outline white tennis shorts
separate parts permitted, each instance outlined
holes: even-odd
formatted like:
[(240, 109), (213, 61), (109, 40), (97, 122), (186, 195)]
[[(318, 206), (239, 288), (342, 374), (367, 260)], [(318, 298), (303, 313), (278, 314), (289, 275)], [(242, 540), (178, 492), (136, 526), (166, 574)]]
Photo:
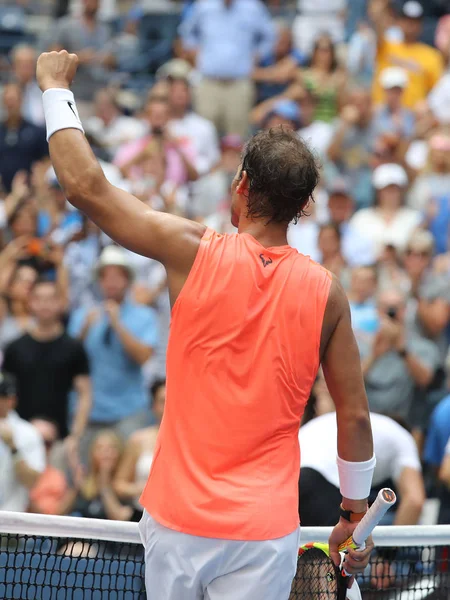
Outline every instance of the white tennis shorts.
[(290, 594), (292, 581), (296, 572), (298, 551), (300, 539), (300, 528), (289, 535), (275, 540), (247, 542), (199, 537), (178, 532), (165, 527), (156, 522), (145, 510), (139, 525), (140, 534), (145, 550), (145, 581), (148, 600), (248, 600), (254, 598), (260, 598), (266, 600), (288, 600)]

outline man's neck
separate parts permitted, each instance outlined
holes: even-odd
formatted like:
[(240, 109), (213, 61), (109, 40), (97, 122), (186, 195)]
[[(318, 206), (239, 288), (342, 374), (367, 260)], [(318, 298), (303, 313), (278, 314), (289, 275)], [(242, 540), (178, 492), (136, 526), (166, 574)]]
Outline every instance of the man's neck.
[(56, 338), (60, 336), (63, 331), (63, 328), (60, 322), (46, 324), (42, 323), (36, 324), (30, 331), (30, 335), (35, 339), (39, 341), (48, 341)]
[(254, 221), (250, 220), (245, 217), (241, 217), (239, 222), (238, 231), (240, 233), (246, 233), (250, 235), (262, 245), (266, 248), (280, 246), (288, 245), (287, 236), (287, 228), (286, 224), (273, 224), (267, 225), (262, 221)]
[(187, 109), (179, 108), (172, 108), (171, 111), (171, 118), (174, 119), (181, 119), (185, 117), (188, 111)]
[(17, 129), (20, 125), (22, 121), (22, 117), (20, 113), (16, 114), (14, 114), (8, 115), (5, 122), (8, 129)]

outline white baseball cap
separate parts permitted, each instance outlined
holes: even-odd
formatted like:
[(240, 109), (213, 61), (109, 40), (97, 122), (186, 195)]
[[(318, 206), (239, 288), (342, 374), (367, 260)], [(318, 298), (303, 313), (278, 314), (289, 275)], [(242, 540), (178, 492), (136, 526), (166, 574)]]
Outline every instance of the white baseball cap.
[(408, 18), (417, 19), (422, 18), (424, 12), (422, 5), (418, 1), (414, 0), (408, 0), (403, 6), (401, 11), (403, 15)]
[(390, 89), (398, 87), (404, 89), (408, 84), (408, 75), (406, 71), (400, 67), (388, 67), (381, 72), (379, 81), (381, 85), (384, 89)]
[(129, 261), (126, 253), (124, 249), (118, 246), (110, 245), (103, 249), (95, 268), (95, 273), (97, 277), (102, 269), (107, 266), (115, 266), (120, 267), (126, 270), (131, 281), (134, 277), (135, 273)]
[(374, 171), (372, 177), (372, 183), (375, 189), (379, 190), (391, 185), (396, 185), (400, 187), (406, 187), (408, 183), (408, 177), (405, 170), (400, 165), (393, 163), (388, 163), (378, 166)]

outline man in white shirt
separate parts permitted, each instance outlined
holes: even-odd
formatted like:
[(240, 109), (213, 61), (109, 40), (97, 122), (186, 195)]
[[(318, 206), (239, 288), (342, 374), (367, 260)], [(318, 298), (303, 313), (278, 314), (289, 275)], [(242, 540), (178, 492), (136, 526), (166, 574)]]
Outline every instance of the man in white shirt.
[(35, 48), (31, 46), (23, 44), (15, 47), (11, 53), (12, 68), (14, 79), (19, 83), (22, 88), (23, 93), (22, 108), (23, 117), (29, 122), (37, 126), (43, 126), (45, 122), (42, 100), (42, 93), (38, 86), (35, 78), (37, 57)]
[[(300, 519), (303, 526), (328, 526), (335, 521), (340, 500), (338, 467), (336, 462), (337, 448), (337, 432), (336, 413), (332, 412), (315, 418), (300, 428), (299, 437), (301, 452), (301, 462), (299, 496), (299, 505)], [(373, 477), (372, 488), (380, 488), (387, 480), (392, 480), (401, 498), (396, 511), (394, 525), (412, 525), (418, 522), (425, 499), (425, 493), (420, 461), (416, 445), (412, 435), (392, 418), (371, 412), (370, 416), (373, 435), (374, 451), (377, 461)]]
[(21, 419), (14, 410), (16, 402), (16, 396), (14, 380), (11, 376), (0, 372), (0, 507), (0, 511), (12, 511), (25, 512), (29, 504), (29, 492), (45, 469), (46, 463), (44, 443), (37, 429), (25, 420)]

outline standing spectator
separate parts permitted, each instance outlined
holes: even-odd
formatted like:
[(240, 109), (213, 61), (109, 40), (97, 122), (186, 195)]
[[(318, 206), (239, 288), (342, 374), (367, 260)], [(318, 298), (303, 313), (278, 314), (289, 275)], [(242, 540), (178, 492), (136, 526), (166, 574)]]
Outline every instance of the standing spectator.
[(172, 134), (169, 122), (170, 118), (169, 105), (166, 98), (159, 96), (149, 97), (146, 109), (146, 118), (150, 127), (150, 134), (130, 143), (126, 144), (119, 149), (114, 161), (121, 170), (124, 176), (142, 185), (148, 177), (150, 189), (156, 178), (153, 172), (149, 172), (155, 168), (155, 162), (159, 167), (159, 171), (163, 170), (163, 181), (169, 181), (178, 186), (197, 179), (198, 173), (195, 167), (195, 151), (191, 140), (176, 137)]
[[(313, 419), (299, 429), (299, 437), (301, 452), (301, 465), (299, 485), (299, 507), (300, 519), (304, 526), (329, 526), (338, 518), (337, 511), (339, 504), (339, 475), (335, 456), (337, 444), (337, 433), (336, 412), (331, 412)], [(389, 481), (394, 481), (400, 500), (395, 512), (393, 525), (417, 525), (425, 500), (425, 489), (418, 451), (413, 437), (402, 425), (387, 416), (371, 413), (370, 416), (374, 446), (374, 452), (377, 462), (373, 477), (372, 488), (379, 489)]]
[(23, 170), (29, 173), (34, 163), (48, 156), (48, 147), (44, 128), (37, 127), (23, 118), (22, 113), (23, 94), (20, 85), (16, 83), (8, 83), (3, 90), (3, 104), (6, 114), (5, 120), (0, 125), (0, 175), (2, 185), (8, 193), (11, 189), (13, 179), (16, 173)]
[(420, 224), (423, 216), (419, 212), (404, 206), (404, 196), (408, 181), (407, 173), (399, 164), (391, 164), (384, 164), (376, 168), (373, 173), (373, 185), (377, 192), (376, 206), (370, 208), (366, 208), (356, 212), (351, 221), (352, 226), (362, 234), (366, 235), (374, 244), (377, 257), (381, 255), (385, 245), (390, 244), (400, 250), (404, 249), (412, 233)]
[(11, 376), (0, 372), (0, 510), (23, 512), (27, 510), (29, 502), (29, 492), (37, 482), (40, 475), (45, 470), (45, 452), (44, 445), (38, 431), (35, 427), (18, 416), (14, 409), (16, 404), (16, 393), (14, 380)]
[(187, 77), (178, 77), (170, 76), (167, 78), (168, 84), (168, 97), (170, 112), (170, 119), (169, 126), (173, 135), (179, 138), (187, 138), (195, 149), (196, 155), (196, 167), (200, 176), (207, 174), (214, 167), (220, 162), (220, 153), (216, 129), (212, 122), (195, 113), (192, 109), (191, 104), (191, 88)]
[(64, 473), (50, 464), (50, 454), (59, 435), (58, 424), (50, 420), (37, 418), (32, 420), (31, 423), (37, 430), (40, 434), (44, 442), (46, 453), (46, 468), (30, 492), (30, 504), (27, 511), (42, 514), (56, 515), (59, 511), (60, 505), (67, 491), (67, 482)]
[(393, 41), (385, 36), (386, 26), (386, 19), (390, 19), (389, 14), (390, 0), (372, 0), (371, 12), (378, 38), (378, 46), (376, 66), (376, 72), (374, 80), (373, 96), (376, 103), (381, 103), (383, 99), (383, 94), (379, 78), (380, 74), (386, 67), (395, 66), (400, 66), (406, 70), (408, 75), (408, 81), (402, 101), (404, 107), (413, 108), (417, 102), (424, 100), (443, 74), (444, 63), (441, 54), (435, 49), (419, 41), (422, 28), (423, 9), (420, 3), (415, 0), (409, 0), (403, 4), (398, 21), (398, 25), (401, 31), (403, 39)]
[[(340, 174), (347, 178), (354, 194), (357, 208), (371, 206), (373, 199), (371, 180), (370, 156), (375, 141), (376, 133), (372, 117), (372, 109), (369, 91), (359, 88), (351, 92), (347, 103), (343, 108), (340, 114), (332, 140), (328, 148), (328, 158), (333, 162), (335, 167)], [(337, 173), (333, 172), (331, 177), (335, 177)]]
[(347, 77), (345, 71), (339, 67), (336, 55), (336, 50), (333, 41), (329, 35), (320, 35), (315, 41), (312, 55), (309, 67), (301, 70), (298, 79), (299, 83), (317, 99), (315, 111), (315, 120), (327, 122), (333, 121), (337, 117), (339, 107), (342, 103), (345, 97), (346, 91)]
[(388, 67), (380, 73), (380, 83), (384, 93), (384, 103), (376, 109), (374, 117), (375, 126), (377, 130), (377, 134), (390, 133), (397, 134), (399, 137), (409, 139), (413, 137), (414, 133), (415, 120), (413, 112), (403, 107), (402, 102), (404, 91), (408, 83), (408, 75), (406, 71), (399, 67)]
[(344, 41), (345, 27), (345, 17), (347, 5), (347, 0), (297, 0), (297, 16), (294, 21), (293, 26), (293, 31), (295, 47), (302, 51), (303, 53), (310, 54), (313, 47), (314, 41), (320, 33), (325, 33), (332, 36), (334, 42), (340, 42)]
[[(37, 271), (31, 266), (17, 264), (17, 252), (21, 253), (21, 245), (17, 246), (15, 242), (11, 242), (2, 253), (0, 257), (4, 257), (7, 253), (7, 259), (13, 269), (9, 278), (3, 282), (0, 288), (2, 292), (3, 307), (3, 312), (0, 329), (0, 346), (3, 350), (8, 344), (21, 336), (33, 324), (33, 319), (30, 313), (29, 302), (30, 292), (38, 277)], [(4, 271), (10, 268), (8, 263), (4, 267)]]
[(252, 74), (253, 80), (257, 83), (258, 91), (258, 102), (262, 102), (274, 96), (282, 95), (288, 84), (294, 79), (298, 67), (305, 63), (305, 56), (299, 51), (292, 48), (292, 34), (290, 25), (286, 22), (276, 20), (277, 32), (277, 41), (274, 49), (266, 56), (262, 57)]
[(116, 473), (114, 483), (114, 488), (119, 498), (124, 501), (133, 503), (137, 510), (143, 511), (139, 501), (146, 483), (154, 457), (157, 438), (164, 411), (166, 389), (165, 380), (155, 380), (151, 390), (151, 408), (155, 418), (156, 424), (146, 428), (140, 429), (133, 434), (126, 443), (124, 454)]
[(18, 411), (21, 417), (28, 420), (39, 417), (53, 420), (57, 423), (60, 437), (65, 438), (69, 433), (68, 423), (69, 401), (69, 392), (73, 387), (78, 393), (78, 402), (74, 419), (70, 430), (71, 440), (76, 444), (82, 436), (90, 413), (91, 405), (89, 370), (86, 354), (80, 342), (69, 337), (65, 332), (61, 321), (62, 307), (61, 299), (56, 283), (39, 279), (33, 286), (30, 296), (30, 307), (35, 323), (28, 332), (8, 346), (5, 351), (3, 368), (16, 377), (18, 389)]
[(411, 416), (411, 409), (416, 387), (425, 391), (432, 381), (440, 363), (439, 351), (434, 343), (409, 331), (405, 326), (406, 297), (400, 292), (392, 289), (381, 292), (378, 297), (379, 327), (370, 344), (360, 344), (363, 374), (365, 378), (366, 390), (371, 411), (387, 414), (396, 414), (409, 422)]
[(24, 45), (17, 45), (12, 52), (12, 70), (15, 81), (20, 84), (23, 93), (22, 110), (23, 117), (29, 122), (40, 127), (44, 127), (45, 121), (42, 100), (42, 93), (37, 84), (35, 76), (36, 72), (36, 62), (37, 60), (36, 51), (32, 46)]
[(132, 285), (133, 273), (123, 249), (115, 246), (110, 246), (104, 249), (97, 264), (97, 275), (104, 302), (103, 306), (92, 310), (82, 307), (72, 315), (69, 324), (69, 331), (83, 341), (90, 360), (92, 378), (93, 406), (83, 446), (87, 447), (95, 435), (106, 426), (112, 428), (125, 439), (147, 422), (149, 417), (147, 394), (142, 370), (142, 366), (151, 358), (158, 339), (157, 332), (156, 317), (152, 309), (129, 300), (127, 296)]
[(218, 131), (222, 134), (236, 133), (245, 138), (248, 133), (248, 116), (254, 100), (254, 86), (251, 77), (255, 61), (271, 53), (275, 40), (275, 29), (268, 11), (260, 0), (210, 0), (206, 2), (196, 2), (180, 29), (185, 48), (193, 53), (202, 79), (196, 91), (196, 108), (200, 114), (214, 122)]
[(94, 115), (86, 120), (84, 125), (86, 132), (93, 136), (103, 149), (113, 158), (121, 145), (131, 142), (143, 136), (146, 132), (147, 126), (139, 120), (122, 114), (118, 107), (114, 93), (107, 89), (101, 89), (95, 94), (94, 101)]
[(102, 52), (110, 38), (110, 29), (98, 19), (99, 0), (82, 0), (82, 14), (78, 16), (69, 16), (61, 18), (56, 25), (50, 45), (52, 50), (59, 50), (64, 49), (71, 53), (76, 53), (80, 62), (76, 79), (73, 90), (79, 100), (77, 104), (81, 119), (92, 114), (92, 101), (94, 93), (108, 81), (108, 75), (104, 65), (112, 58)]

